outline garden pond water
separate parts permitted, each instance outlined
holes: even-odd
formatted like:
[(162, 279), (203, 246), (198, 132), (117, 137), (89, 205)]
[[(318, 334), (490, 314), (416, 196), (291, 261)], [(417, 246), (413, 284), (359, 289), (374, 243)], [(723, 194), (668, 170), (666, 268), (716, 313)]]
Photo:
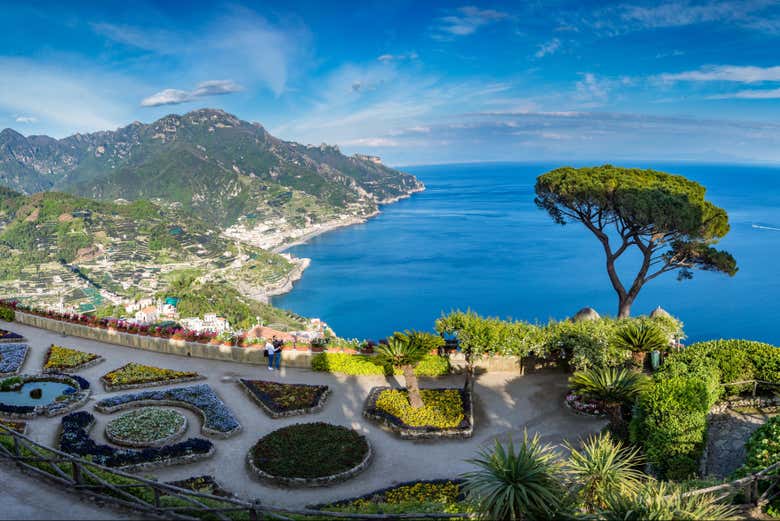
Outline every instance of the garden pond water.
[[(12, 391), (0, 391), (0, 403), (7, 405), (20, 406), (44, 406), (55, 402), (58, 397), (76, 392), (78, 391), (72, 386), (61, 382), (47, 381), (33, 381), (24, 383), (20, 388)], [(42, 394), (39, 398), (32, 398), (29, 393), (35, 389), (40, 389)]]

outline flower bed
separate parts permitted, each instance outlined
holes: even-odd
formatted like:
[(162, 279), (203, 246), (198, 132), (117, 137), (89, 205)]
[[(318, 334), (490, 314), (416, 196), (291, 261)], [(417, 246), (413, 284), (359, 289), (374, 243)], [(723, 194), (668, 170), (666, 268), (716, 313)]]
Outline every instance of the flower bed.
[(102, 376), (101, 381), (108, 392), (138, 388), (143, 387), (155, 386), (186, 382), (205, 379), (204, 377), (195, 372), (189, 372), (160, 368), (131, 362), (121, 367)]
[(29, 346), (25, 344), (0, 344), (0, 377), (18, 374), (23, 366), (29, 351)]
[(14, 420), (4, 419), (0, 418), (0, 426), (1, 426), (19, 433), (22, 434), (26, 434), (27, 428), (27, 422), (18, 420)]
[(14, 332), (3, 329), (0, 329), (0, 343), (11, 342), (21, 342), (25, 341), (24, 337)]
[(190, 386), (171, 389), (127, 394), (106, 398), (96, 403), (95, 407), (99, 412), (111, 413), (130, 408), (146, 405), (159, 405), (180, 406), (192, 410), (200, 415), (203, 421), (202, 430), (203, 434), (215, 437), (226, 438), (238, 433), (242, 427), (231, 411), (208, 384), (203, 384)]
[(192, 438), (182, 442), (157, 448), (146, 448), (138, 450), (130, 449), (119, 449), (106, 445), (98, 445), (89, 435), (89, 431), (95, 423), (95, 417), (87, 411), (79, 411), (65, 416), (62, 421), (62, 430), (60, 436), (60, 449), (65, 452), (89, 459), (100, 465), (128, 470), (145, 469), (183, 463), (188, 463), (210, 457), (214, 451), (213, 444), (208, 440), (197, 438)]
[(606, 414), (602, 409), (601, 404), (598, 402), (576, 394), (573, 392), (569, 392), (565, 399), (565, 403), (574, 413), (585, 415), (598, 417), (602, 417)]
[(473, 435), (473, 416), (471, 394), (465, 389), (440, 388), (436, 389), (422, 389), (421, 393), (425, 406), (419, 409), (414, 409), (409, 404), (406, 389), (392, 389), (388, 387), (374, 387), (369, 394), (363, 413), (365, 417), (398, 434), (401, 438), (408, 439), (433, 438), (467, 438)]
[(212, 495), (217, 497), (234, 498), (235, 495), (220, 485), (212, 475), (203, 475), (201, 476), (196, 476), (180, 480), (168, 482), (169, 485), (204, 494)]
[[(374, 356), (356, 355), (341, 353), (320, 353), (313, 356), (311, 362), (311, 370), (352, 375), (382, 375), (403, 374), (400, 369), (394, 369), (390, 366), (381, 363)], [(450, 372), (449, 358), (435, 355), (428, 355), (415, 367), (415, 373), (419, 376), (441, 376)]]
[(81, 351), (52, 344), (47, 351), (43, 368), (43, 372), (50, 372), (77, 371), (97, 364), (103, 361), (104, 358), (96, 354)]
[(35, 382), (58, 382), (70, 386), (70, 390), (68, 390), (49, 403), (38, 405), (19, 405), (0, 403), (0, 414), (9, 418), (31, 418), (39, 415), (54, 416), (69, 412), (82, 406), (88, 400), (90, 392), (88, 382), (82, 378), (71, 375), (61, 374), (48, 374), (44, 375), (24, 375), (12, 377), (0, 382), (0, 390), (5, 392), (18, 390), (28, 383)]
[(408, 482), (375, 491), (355, 498), (351, 498), (328, 504), (313, 505), (309, 508), (319, 510), (345, 513), (368, 514), (439, 513), (461, 513), (466, 512), (468, 507), (464, 501), (465, 497), (460, 488), (462, 481), (458, 480), (422, 480)]
[(325, 486), (351, 478), (366, 468), (372, 456), (372, 450), (368, 441), (364, 436), (349, 428), (323, 423), (305, 423), (288, 426), (272, 432), (259, 440), (250, 450), (247, 455), (247, 462), (254, 473), (262, 479), (277, 485), (296, 487), (310, 487)]
[(248, 395), (272, 418), (277, 418), (310, 413), (321, 410), (330, 391), (326, 385), (291, 384), (258, 380), (239, 379), (239, 383)]
[(182, 414), (174, 410), (156, 407), (147, 407), (128, 412), (112, 420), (106, 425), (105, 432), (106, 438), (114, 444), (132, 447), (157, 447), (166, 445), (180, 438), (187, 429), (187, 420)]

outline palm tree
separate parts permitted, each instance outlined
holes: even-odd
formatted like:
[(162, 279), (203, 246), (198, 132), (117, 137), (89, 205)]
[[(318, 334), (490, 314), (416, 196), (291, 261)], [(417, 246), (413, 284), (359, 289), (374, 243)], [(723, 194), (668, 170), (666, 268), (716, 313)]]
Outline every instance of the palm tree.
[(606, 506), (607, 497), (617, 493), (636, 493), (646, 475), (638, 469), (642, 461), (638, 449), (627, 447), (615, 440), (607, 433), (588, 438), (581, 446), (579, 450), (567, 442), (566, 447), (571, 453), (565, 465), (566, 470), (572, 480), (582, 502), (590, 513)]
[(667, 483), (653, 480), (647, 482), (634, 492), (625, 491), (618, 493), (609, 494), (606, 500), (606, 506), (598, 514), (598, 518), (607, 521), (659, 521), (672, 519), (689, 521), (707, 519), (728, 520), (739, 519), (738, 510), (733, 506), (721, 503), (718, 497), (713, 494), (685, 495), (681, 488)]
[(403, 373), (408, 393), (410, 405), (414, 408), (420, 408), (424, 406), (419, 387), (418, 381), (414, 371), (416, 366), (427, 354), (441, 346), (444, 342), (442, 338), (434, 334), (416, 331), (407, 331), (403, 333), (397, 332), (388, 340), (387, 344), (380, 345), (377, 350), (377, 356), (379, 360), (390, 365), (395, 368), (400, 368)]
[(645, 361), (646, 353), (657, 350), (661, 351), (665, 349), (669, 346), (669, 340), (659, 327), (649, 322), (641, 321), (636, 321), (629, 323), (618, 330), (613, 341), (614, 345), (619, 348), (631, 351), (633, 355), (635, 365), (642, 369)]
[(622, 422), (622, 407), (632, 402), (647, 384), (648, 376), (622, 368), (608, 367), (595, 367), (590, 369), (575, 372), (569, 379), (570, 386), (576, 393), (598, 401), (610, 417), (613, 427), (618, 427)]
[(485, 519), (504, 520), (515, 520), (552, 518), (557, 514), (565, 496), (565, 490), (561, 484), (563, 475), (558, 456), (549, 445), (542, 445), (537, 434), (531, 439), (524, 431), (523, 440), (517, 447), (511, 440), (506, 447), (496, 440), (494, 448), (482, 450), (475, 459), (468, 460), (479, 468), (463, 475), (465, 481), (462, 489), (481, 517)]

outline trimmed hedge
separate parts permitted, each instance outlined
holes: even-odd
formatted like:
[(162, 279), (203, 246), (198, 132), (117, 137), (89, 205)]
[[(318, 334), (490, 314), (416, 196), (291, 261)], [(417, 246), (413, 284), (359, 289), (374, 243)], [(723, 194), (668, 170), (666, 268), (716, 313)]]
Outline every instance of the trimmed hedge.
[[(653, 378), (653, 384), (640, 394), (636, 404), (630, 430), (632, 441), (643, 446), (646, 458), (658, 474), (668, 479), (686, 479), (696, 474), (706, 439), (707, 414), (724, 392), (723, 384), (754, 379), (780, 383), (780, 349), (765, 343), (742, 340), (717, 340), (693, 344), (683, 351), (670, 355)], [(752, 389), (751, 385), (725, 386), (730, 394)]]
[(0, 320), (11, 322), (15, 321), (15, 313), (14, 309), (6, 307), (0, 307)]
[[(312, 370), (325, 372), (340, 373), (350, 375), (383, 375), (402, 374), (402, 371), (383, 364), (373, 356), (347, 354), (343, 353), (320, 353), (312, 357), (311, 364)], [(416, 376), (441, 376), (449, 373), (451, 368), (449, 358), (436, 355), (427, 355), (416, 367), (415, 372)]]

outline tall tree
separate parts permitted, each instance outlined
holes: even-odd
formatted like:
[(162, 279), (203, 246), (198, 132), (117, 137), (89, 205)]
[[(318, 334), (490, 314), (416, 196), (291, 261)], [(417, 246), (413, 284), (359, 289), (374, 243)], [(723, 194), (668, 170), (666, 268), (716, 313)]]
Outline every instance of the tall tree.
[[(693, 269), (721, 272), (733, 276), (737, 271), (736, 261), (730, 253), (712, 247), (730, 231), (727, 212), (705, 199), (705, 188), (700, 184), (680, 176), (652, 170), (632, 169), (605, 165), (595, 167), (579, 168), (563, 167), (537, 177), (535, 203), (560, 224), (580, 222), (598, 238), (605, 252), (607, 273), (619, 300), (618, 317), (629, 317), (632, 305), (644, 284), (667, 272), (677, 271), (679, 280), (691, 279)], [(615, 264), (624, 253), (635, 248), (641, 255), (641, 263), (629, 286), (623, 283)]]
[(418, 331), (406, 331), (402, 333), (397, 331), (385, 344), (380, 345), (377, 350), (377, 357), (382, 361), (394, 367), (402, 370), (406, 384), (410, 405), (414, 408), (420, 408), (424, 406), (417, 378), (414, 371), (418, 363), (430, 352), (439, 348), (444, 342), (440, 336)]

